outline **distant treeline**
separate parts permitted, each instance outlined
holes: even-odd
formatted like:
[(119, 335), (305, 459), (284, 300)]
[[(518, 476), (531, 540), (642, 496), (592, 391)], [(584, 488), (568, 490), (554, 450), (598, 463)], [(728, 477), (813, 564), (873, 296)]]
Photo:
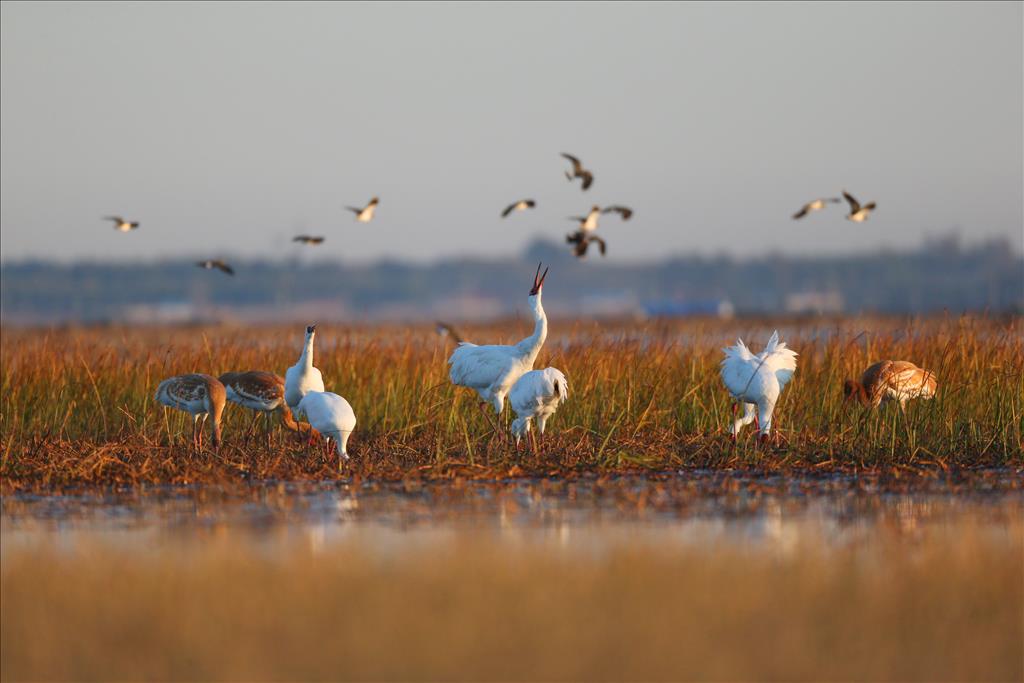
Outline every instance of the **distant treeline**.
[(794, 312), (795, 302), (822, 300), (849, 313), (866, 312), (909, 314), (943, 311), (1021, 311), (1024, 304), (1024, 258), (1002, 240), (964, 248), (954, 238), (930, 243), (915, 251), (889, 251), (845, 256), (791, 257), (780, 254), (741, 260), (723, 256), (673, 258), (658, 262), (625, 265), (594, 257), (579, 262), (567, 254), (563, 245), (538, 240), (519, 257), (502, 260), (453, 260), (424, 265), (385, 261), (369, 265), (349, 265), (335, 262), (233, 261), (236, 276), (199, 269), (191, 259), (140, 264), (11, 262), (0, 265), (0, 315), (7, 323), (156, 319), (166, 314), (188, 319), (231, 316), (291, 318), (308, 312), (302, 306), (324, 308), (324, 319), (337, 316), (357, 319), (459, 317), (505, 314), (522, 308), (538, 260), (552, 266), (545, 288), (545, 306), (554, 314), (626, 313), (669, 303), (696, 304), (727, 300), (738, 314)]

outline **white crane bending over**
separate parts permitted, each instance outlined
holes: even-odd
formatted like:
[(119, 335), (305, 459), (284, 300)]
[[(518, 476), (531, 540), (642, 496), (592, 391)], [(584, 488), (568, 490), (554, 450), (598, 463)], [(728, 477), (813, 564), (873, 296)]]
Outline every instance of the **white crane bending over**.
[(744, 405), (744, 416), (734, 420), (731, 429), (733, 437), (737, 437), (742, 427), (756, 420), (759, 434), (763, 440), (769, 435), (774, 408), (784, 387), (790, 380), (796, 369), (796, 353), (779, 340), (778, 332), (775, 331), (763, 351), (755, 355), (751, 353), (742, 340), (738, 338), (736, 346), (724, 348), (725, 357), (721, 364), (721, 377), (727, 389), (736, 401)]
[(293, 366), (287, 369), (285, 376), (285, 391), (284, 396), (286, 404), (294, 411), (307, 392), (314, 391), (324, 392), (325, 388), (320, 370), (313, 366), (313, 350), (316, 327), (316, 323), (306, 328), (304, 347), (297, 363)]
[(542, 287), (548, 271), (541, 274), (539, 264), (528, 301), (535, 320), (535, 328), (533, 334), (514, 345), (490, 345), (480, 346), (464, 341), (454, 351), (449, 359), (451, 380), (453, 384), (473, 389), (478, 393), (482, 402), (491, 404), (497, 414), (501, 414), (506, 396), (514, 383), (525, 373), (531, 370), (539, 352), (546, 339), (548, 329), (547, 320), (542, 304)]
[(568, 382), (564, 374), (556, 368), (550, 367), (543, 370), (533, 370), (522, 375), (509, 391), (509, 403), (518, 416), (512, 423), (511, 430), (517, 445), (522, 437), (530, 432), (531, 422), (536, 417), (538, 430), (543, 436), (547, 419), (555, 413), (559, 405), (568, 398)]
[(356, 417), (352, 408), (346, 399), (334, 393), (318, 391), (310, 391), (304, 396), (295, 410), (295, 414), (306, 417), (313, 429), (317, 430), (327, 442), (333, 439), (339, 458), (339, 467), (350, 458), (347, 453), (347, 442), (356, 424)]

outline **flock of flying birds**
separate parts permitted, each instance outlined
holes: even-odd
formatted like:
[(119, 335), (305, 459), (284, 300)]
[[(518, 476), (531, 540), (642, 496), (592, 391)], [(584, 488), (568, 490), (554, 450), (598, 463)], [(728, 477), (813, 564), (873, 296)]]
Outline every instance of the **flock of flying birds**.
[[(201, 449), (203, 425), (212, 414), (214, 445), (221, 443), (221, 419), (226, 402), (235, 403), (255, 411), (250, 436), (259, 416), (280, 412), (284, 425), (293, 431), (322, 437), (328, 449), (333, 441), (341, 464), (348, 459), (347, 444), (356, 424), (355, 413), (346, 399), (326, 390), (321, 372), (312, 364), (316, 325), (307, 326), (300, 359), (282, 376), (261, 369), (226, 373), (217, 378), (199, 373), (176, 376), (159, 383), (155, 398), (161, 404), (189, 412), (193, 418), (193, 446)], [(534, 421), (543, 437), (546, 422), (569, 396), (569, 381), (558, 368), (532, 369), (548, 334), (548, 321), (542, 305), (542, 290), (548, 270), (537, 268), (527, 302), (536, 323), (532, 334), (514, 345), (478, 345), (461, 339), (447, 326), (439, 323), (439, 331), (453, 336), (458, 344), (448, 360), (450, 382), (475, 391), (490, 422), (490, 408), (500, 417), (507, 398), (517, 416), (510, 426), (517, 443), (531, 432)], [(720, 378), (734, 401), (734, 418), (729, 430), (735, 440), (744, 426), (754, 422), (761, 440), (769, 439), (776, 402), (795, 372), (797, 354), (779, 339), (777, 330), (760, 353), (754, 355), (742, 341), (724, 349)], [(906, 361), (883, 360), (866, 369), (859, 381), (847, 380), (843, 388), (846, 398), (872, 407), (889, 400), (903, 404), (913, 398), (932, 398), (938, 388), (934, 374)], [(587, 215), (573, 217), (578, 229), (565, 237), (576, 256), (582, 259), (593, 242), (604, 256), (607, 243), (595, 234), (601, 214), (616, 213), (624, 221), (631, 219), (633, 210), (622, 205), (593, 206)], [(593, 185), (594, 175), (577, 157), (562, 154), (573, 166), (565, 175), (570, 182), (580, 179), (584, 192)], [(863, 222), (876, 207), (875, 202), (862, 205), (845, 190), (841, 193), (849, 206), (848, 221)], [(792, 218), (799, 219), (843, 200), (829, 196), (806, 203)], [(358, 222), (367, 223), (373, 219), (379, 200), (376, 196), (365, 207), (346, 207)], [(503, 219), (515, 212), (535, 209), (534, 199), (520, 199), (500, 212)], [(233, 274), (234, 270), (222, 260), (197, 261), (197, 266)], [(119, 216), (109, 216), (116, 230), (128, 232), (140, 226)], [(293, 240), (306, 244), (321, 244), (323, 236), (298, 235)], [(504, 434), (497, 422), (491, 422), (496, 434)], [(308, 424), (300, 425), (295, 417), (308, 419)], [(743, 405), (743, 417), (735, 416)]]
[[(578, 258), (584, 258), (591, 243), (596, 244), (602, 256), (607, 254), (607, 242), (596, 234), (599, 215), (617, 212), (622, 221), (629, 221), (634, 211), (627, 206), (615, 205), (603, 207), (594, 204), (586, 216), (574, 216), (569, 219), (577, 222), (577, 230), (566, 235), (566, 243), (573, 246), (572, 252)], [(570, 182), (580, 179), (582, 191), (588, 190), (594, 182), (594, 174), (576, 157), (566, 153), (561, 153), (572, 165), (572, 169), (564, 172)], [(848, 221), (863, 222), (876, 207), (875, 201), (862, 205), (854, 197), (844, 190), (842, 194), (849, 206)], [(379, 197), (373, 197), (364, 207), (345, 206), (346, 210), (353, 212), (356, 222), (367, 223), (373, 220), (379, 201)], [(801, 219), (811, 213), (822, 210), (830, 203), (839, 203), (843, 200), (835, 197), (817, 198), (807, 203), (793, 215), (793, 219)], [(513, 213), (537, 208), (535, 199), (521, 199), (507, 206), (501, 213), (501, 218), (506, 218)], [(228, 275), (234, 275), (234, 268), (222, 259), (207, 259), (196, 262), (197, 266), (206, 269), (216, 269)], [(103, 219), (112, 221), (114, 229), (121, 232), (128, 232), (138, 229), (141, 224), (137, 221), (129, 221), (120, 216), (107, 216)], [(292, 242), (315, 246), (322, 244), (327, 239), (323, 236), (301, 234), (293, 237)]]

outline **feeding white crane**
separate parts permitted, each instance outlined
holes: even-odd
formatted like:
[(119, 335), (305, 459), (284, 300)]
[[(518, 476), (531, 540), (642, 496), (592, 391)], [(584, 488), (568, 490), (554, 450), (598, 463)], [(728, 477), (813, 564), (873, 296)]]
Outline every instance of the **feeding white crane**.
[(302, 398), (295, 410), (296, 415), (304, 416), (315, 429), (327, 440), (333, 440), (339, 457), (339, 467), (350, 458), (347, 453), (347, 442), (356, 424), (356, 418), (352, 408), (346, 399), (334, 393), (319, 391), (309, 391)]
[(202, 430), (208, 415), (213, 415), (213, 442), (215, 447), (219, 447), (221, 440), (221, 421), (226, 399), (225, 387), (220, 381), (209, 375), (196, 373), (176, 376), (166, 379), (159, 384), (155, 394), (155, 400), (166, 406), (189, 412), (193, 419), (193, 447), (198, 450), (202, 448)]
[(760, 437), (766, 440), (770, 432), (772, 417), (776, 404), (783, 389), (790, 380), (796, 368), (796, 353), (779, 340), (776, 330), (762, 352), (756, 355), (751, 353), (742, 340), (738, 338), (736, 346), (724, 348), (725, 357), (721, 364), (721, 376), (724, 384), (735, 400), (744, 405), (744, 416), (734, 420), (730, 430), (735, 439), (744, 425), (756, 421)]
[(568, 382), (561, 370), (551, 367), (541, 370), (532, 370), (522, 375), (509, 391), (509, 403), (518, 416), (512, 423), (511, 430), (518, 446), (520, 439), (530, 432), (532, 420), (536, 419), (539, 433), (543, 436), (547, 419), (555, 413), (559, 405), (568, 398)]
[(294, 412), (305, 394), (311, 391), (323, 392), (325, 388), (321, 372), (313, 364), (313, 352), (316, 324), (306, 327), (304, 347), (297, 363), (293, 366), (287, 369), (285, 376), (285, 402)]
[(548, 271), (541, 274), (539, 264), (528, 300), (535, 322), (535, 328), (533, 334), (514, 345), (488, 345), (480, 346), (464, 341), (454, 351), (449, 359), (451, 380), (453, 384), (473, 389), (479, 394), (482, 408), (485, 403), (491, 404), (498, 415), (502, 412), (505, 398), (514, 383), (525, 373), (531, 370), (538, 354), (545, 341), (548, 329), (547, 320), (542, 304), (542, 287)]

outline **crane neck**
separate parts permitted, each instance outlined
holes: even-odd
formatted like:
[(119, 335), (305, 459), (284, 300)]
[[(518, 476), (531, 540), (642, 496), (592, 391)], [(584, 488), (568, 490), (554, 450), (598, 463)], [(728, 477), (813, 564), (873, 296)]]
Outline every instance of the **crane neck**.
[(531, 365), (536, 358), (546, 339), (548, 330), (547, 318), (542, 305), (538, 297), (534, 308), (535, 326), (534, 333), (517, 344), (517, 346), (527, 357)]
[(313, 353), (314, 337), (311, 335), (306, 338), (305, 345), (299, 360), (300, 364), (308, 368), (313, 367)]

